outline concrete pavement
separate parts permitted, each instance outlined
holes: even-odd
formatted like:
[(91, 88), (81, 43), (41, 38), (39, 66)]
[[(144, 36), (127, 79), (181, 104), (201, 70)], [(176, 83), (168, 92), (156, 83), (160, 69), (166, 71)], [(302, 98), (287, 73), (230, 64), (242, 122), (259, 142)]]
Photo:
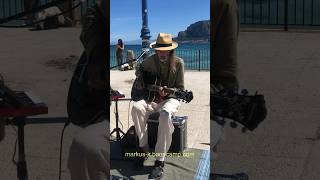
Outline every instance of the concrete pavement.
[(223, 173), (236, 173), (241, 171), (249, 173), (250, 179), (257, 180), (315, 180), (319, 179), (320, 171), (320, 140), (319, 136), (320, 122), (320, 87), (319, 83), (320, 67), (320, 57), (319, 48), (320, 34), (316, 33), (307, 33), (259, 32), (240, 33), (239, 46), (239, 69), (240, 87), (247, 88), (253, 92), (257, 90), (265, 95), (268, 108), (268, 116), (264, 123), (255, 131), (247, 134), (242, 134), (239, 129), (226, 128), (227, 140), (223, 142), (220, 149), (221, 151), (217, 165), (217, 171)]

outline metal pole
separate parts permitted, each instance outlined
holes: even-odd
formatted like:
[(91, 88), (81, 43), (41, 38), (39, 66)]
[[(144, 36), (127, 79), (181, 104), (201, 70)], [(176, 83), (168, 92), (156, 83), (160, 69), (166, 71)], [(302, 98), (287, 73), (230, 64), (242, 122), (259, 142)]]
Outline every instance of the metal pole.
[(19, 180), (27, 180), (28, 178), (27, 166), (25, 157), (25, 153), (24, 136), (24, 131), (25, 121), (25, 117), (21, 118), (16, 118), (15, 120), (18, 127), (18, 153), (17, 171), (17, 176)]
[(285, 0), (285, 10), (284, 14), (285, 12), (284, 17), (284, 30), (287, 31), (288, 31), (288, 0)]
[(142, 38), (142, 50), (146, 50), (147, 51), (149, 50), (149, 46), (150, 42), (149, 41), (150, 37), (151, 37), (149, 28), (148, 27), (148, 13), (147, 4), (147, 0), (142, 0), (142, 26), (141, 33), (140, 37)]
[(198, 71), (201, 71), (201, 65), (200, 58), (201, 58), (200, 49), (198, 52), (198, 61), (199, 65), (198, 63), (199, 67)]

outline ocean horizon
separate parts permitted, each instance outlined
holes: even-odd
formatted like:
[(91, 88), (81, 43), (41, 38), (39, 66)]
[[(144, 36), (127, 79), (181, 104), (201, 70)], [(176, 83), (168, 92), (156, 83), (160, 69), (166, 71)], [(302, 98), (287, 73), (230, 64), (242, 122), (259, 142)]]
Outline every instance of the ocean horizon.
[[(185, 69), (192, 70), (209, 70), (210, 68), (210, 45), (211, 44), (208, 43), (204, 44), (179, 44), (179, 45), (176, 50), (176, 55), (184, 60), (185, 65)], [(135, 58), (138, 57), (141, 52), (142, 46), (140, 45), (126, 45), (125, 43), (124, 56), (123, 61), (126, 61), (127, 53), (128, 50), (132, 50), (134, 52)], [(116, 52), (116, 45), (110, 45), (110, 67), (112, 67), (116, 65), (117, 64), (116, 59), (115, 50)], [(150, 54), (151, 54), (155, 53), (151, 49)]]

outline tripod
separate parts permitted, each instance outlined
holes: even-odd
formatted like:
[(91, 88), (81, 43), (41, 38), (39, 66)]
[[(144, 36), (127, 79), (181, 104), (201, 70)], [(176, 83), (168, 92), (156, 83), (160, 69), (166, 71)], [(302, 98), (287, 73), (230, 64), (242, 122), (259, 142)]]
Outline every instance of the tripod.
[(119, 128), (119, 119), (118, 106), (118, 102), (119, 98), (114, 98), (113, 101), (115, 101), (115, 106), (116, 110), (115, 114), (116, 120), (116, 128), (114, 128), (112, 132), (111, 131), (110, 136), (114, 133), (116, 133), (116, 142), (120, 142), (121, 138), (125, 133)]

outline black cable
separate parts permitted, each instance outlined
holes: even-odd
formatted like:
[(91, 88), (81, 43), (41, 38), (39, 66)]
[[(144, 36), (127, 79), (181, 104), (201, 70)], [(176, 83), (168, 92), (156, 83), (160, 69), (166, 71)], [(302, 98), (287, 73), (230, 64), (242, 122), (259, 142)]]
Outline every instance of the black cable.
[[(12, 157), (12, 160), (13, 164), (17, 165), (17, 161), (15, 159), (17, 146), (18, 140), (18, 134), (17, 129), (11, 124), (13, 123), (10, 123), (12, 128), (17, 136), (15, 141), (14, 150)], [(10, 119), (9, 119), (7, 120), (12, 120)]]
[[(37, 21), (27, 24), (21, 25), (0, 25), (0, 27), (7, 28), (21, 28), (34, 25), (39, 23), (47, 21), (48, 19), (52, 19), (57, 17), (63, 14), (68, 13), (72, 11), (76, 8), (80, 6), (82, 3), (82, 1), (80, 1), (77, 5), (67, 10), (53, 16), (47, 17), (45, 19)], [(1, 21), (0, 23), (1, 24)]]
[(132, 101), (131, 99), (129, 102), (128, 113), (128, 117), (127, 115), (128, 121), (128, 130), (129, 128), (129, 122), (130, 110), (131, 101)]
[(62, 130), (60, 142), (60, 148), (59, 163), (59, 180), (61, 180), (61, 174), (62, 160), (62, 153), (63, 139), (65, 129), (70, 123), (71, 122), (67, 122), (67, 124), (66, 122)]
[(15, 159), (16, 153), (16, 149), (18, 140), (18, 136), (15, 141), (14, 150), (12, 158), (13, 165), (14, 163), (17, 167), (17, 163)]

